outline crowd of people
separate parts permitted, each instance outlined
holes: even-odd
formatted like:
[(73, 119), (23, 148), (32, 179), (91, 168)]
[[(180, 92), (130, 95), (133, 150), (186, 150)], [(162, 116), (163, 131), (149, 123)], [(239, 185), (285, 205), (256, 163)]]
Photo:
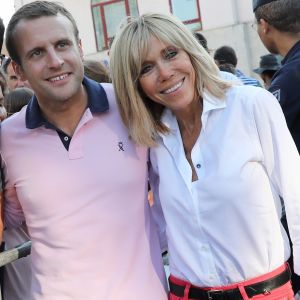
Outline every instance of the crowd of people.
[[(300, 0), (252, 0), (258, 35), (270, 53), (262, 56), (254, 72), (261, 80), (249, 76), (238, 68), (238, 55), (230, 45), (222, 45), (211, 54), (205, 35), (191, 32), (177, 17), (156, 13), (147, 13), (125, 21), (111, 41), (109, 69), (98, 61), (84, 59), (78, 27), (71, 13), (60, 4), (52, 1), (35, 1), (24, 5), (14, 13), (6, 29), (5, 42), (9, 57), (1, 55), (0, 80), (0, 107), (1, 129), (0, 136), (3, 237), (2, 250), (12, 248), (28, 240), (32, 242), (31, 255), (5, 266), (1, 276), (1, 287), (4, 300), (198, 300), (294, 300), (300, 288), (300, 100)], [(162, 263), (167, 254), (170, 275), (168, 279)], [(0, 52), (2, 47), (4, 26), (0, 21)]]

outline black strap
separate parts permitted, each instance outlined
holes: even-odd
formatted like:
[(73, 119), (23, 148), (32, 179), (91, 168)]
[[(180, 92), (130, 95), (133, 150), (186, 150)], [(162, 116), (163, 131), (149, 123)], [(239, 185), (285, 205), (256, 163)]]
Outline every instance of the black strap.
[[(271, 291), (285, 284), (290, 280), (291, 276), (289, 268), (286, 268), (286, 270), (279, 274), (267, 280), (250, 285), (244, 287), (249, 299), (256, 295), (269, 293)], [(227, 290), (212, 290), (208, 291), (200, 288), (195, 287), (191, 287), (189, 291), (189, 298), (193, 299), (210, 300), (242, 300), (243, 298), (238, 288)], [(184, 292), (185, 286), (181, 286), (174, 283), (170, 281), (170, 292), (175, 295), (179, 297), (184, 297)]]

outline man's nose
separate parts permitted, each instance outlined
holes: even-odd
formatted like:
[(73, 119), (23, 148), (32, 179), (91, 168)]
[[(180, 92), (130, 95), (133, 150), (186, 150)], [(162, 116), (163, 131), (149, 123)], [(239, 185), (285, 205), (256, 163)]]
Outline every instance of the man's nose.
[(48, 66), (51, 68), (59, 68), (64, 64), (64, 60), (63, 59), (58, 52), (54, 50), (50, 50), (48, 54)]

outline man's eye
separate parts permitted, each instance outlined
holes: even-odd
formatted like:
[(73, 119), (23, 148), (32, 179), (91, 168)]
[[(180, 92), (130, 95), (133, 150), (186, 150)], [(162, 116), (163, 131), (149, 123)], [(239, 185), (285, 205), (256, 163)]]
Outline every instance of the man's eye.
[(32, 52), (31, 55), (33, 57), (41, 55), (41, 50), (36, 50)]
[(67, 45), (67, 43), (65, 42), (60, 42), (58, 45), (59, 48), (65, 48)]
[(70, 42), (68, 41), (60, 41), (57, 45), (57, 46), (59, 49), (63, 49), (67, 48), (70, 44)]
[(152, 70), (152, 66), (150, 65), (145, 65), (147, 66), (143, 66), (141, 70), (141, 75), (147, 74), (148, 73)]

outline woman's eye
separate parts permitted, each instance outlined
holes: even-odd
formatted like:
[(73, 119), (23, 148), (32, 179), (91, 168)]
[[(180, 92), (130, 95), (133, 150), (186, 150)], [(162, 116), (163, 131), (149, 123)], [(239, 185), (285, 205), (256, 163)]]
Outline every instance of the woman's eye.
[(146, 65), (142, 67), (141, 71), (141, 75), (142, 75), (146, 74), (152, 70), (152, 66), (150, 65)]
[(168, 59), (170, 59), (174, 57), (178, 54), (178, 50), (167, 50), (165, 54), (165, 58)]

